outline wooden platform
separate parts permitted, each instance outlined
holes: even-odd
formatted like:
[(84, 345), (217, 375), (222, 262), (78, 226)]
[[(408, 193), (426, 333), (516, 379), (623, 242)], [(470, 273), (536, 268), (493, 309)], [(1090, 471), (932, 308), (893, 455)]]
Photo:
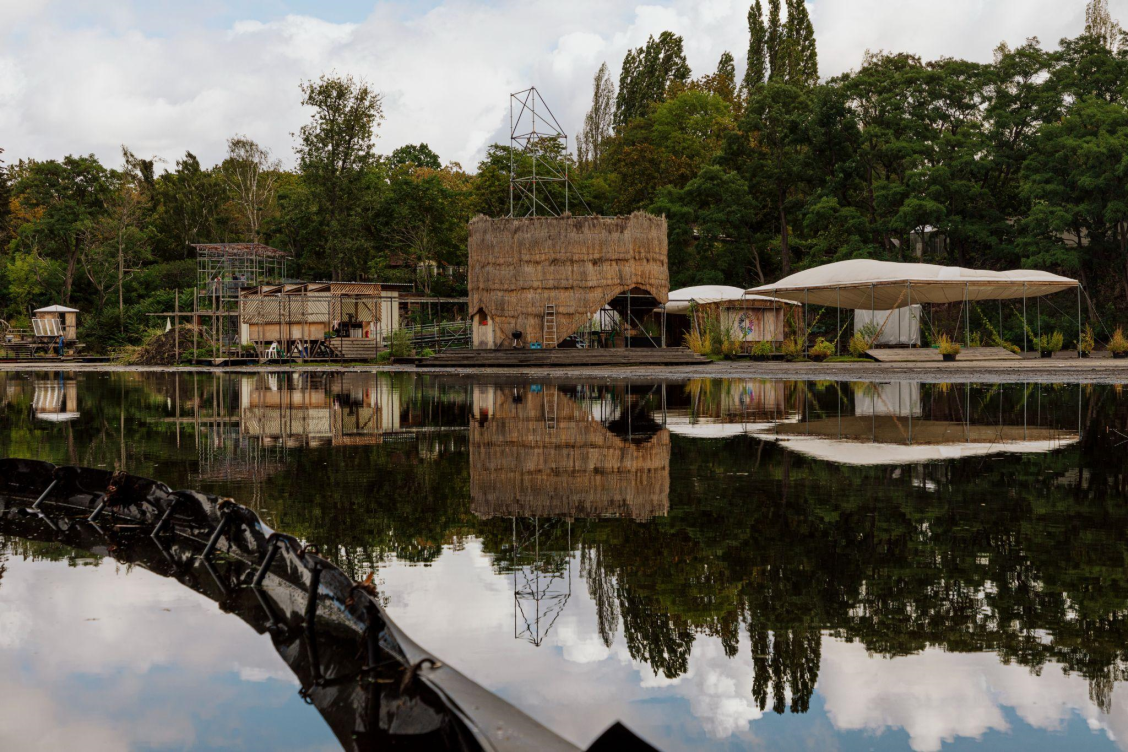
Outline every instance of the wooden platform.
[(522, 368), (529, 367), (586, 367), (703, 365), (711, 362), (708, 358), (695, 354), (687, 348), (620, 348), (574, 349), (535, 350), (527, 349), (460, 350), (448, 352), (420, 360), (418, 367)]
[[(943, 358), (936, 348), (875, 348), (867, 351), (867, 355), (879, 362), (900, 363), (906, 363), (943, 362)], [(1020, 356), (1001, 347), (973, 347), (963, 349), (957, 357), (956, 362), (971, 362), (1023, 360)]]

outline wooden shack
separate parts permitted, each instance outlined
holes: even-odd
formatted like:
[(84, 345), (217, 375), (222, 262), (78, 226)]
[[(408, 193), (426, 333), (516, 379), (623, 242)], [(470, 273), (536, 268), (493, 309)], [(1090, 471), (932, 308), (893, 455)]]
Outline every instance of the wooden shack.
[(254, 286), (241, 290), (239, 297), (240, 342), (244, 345), (254, 345), (260, 354), (272, 352), (302, 357), (374, 358), (394, 329), (399, 326), (398, 291), (384, 289), (380, 283), (327, 282)]
[(77, 341), (77, 320), (78, 310), (60, 305), (53, 305), (34, 310), (34, 316), (31, 321), (34, 336), (38, 338), (51, 338), (56, 339), (61, 335), (69, 343)]
[(664, 428), (631, 438), (617, 435), (579, 402), (555, 386), (535, 387), (528, 385), (507, 386), (480, 384), (474, 386), (472, 419), (470, 427), (470, 482), (471, 510), (478, 516), (590, 518), (617, 517), (644, 520), (668, 514), (670, 477), (670, 435)]
[(468, 269), (469, 307), (473, 324), (473, 347), (480, 349), (538, 344), (551, 349), (582, 329), (606, 306), (610, 306), (623, 322), (623, 337), (638, 336), (641, 318), (666, 301), (669, 289), (666, 220), (638, 211), (630, 216), (604, 217), (547, 216), (491, 219), (480, 215), (469, 222)]

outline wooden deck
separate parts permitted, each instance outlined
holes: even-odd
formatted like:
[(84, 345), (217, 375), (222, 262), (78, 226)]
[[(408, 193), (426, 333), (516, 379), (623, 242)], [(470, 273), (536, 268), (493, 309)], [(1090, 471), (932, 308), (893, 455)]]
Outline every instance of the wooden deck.
[(506, 367), (585, 367), (703, 365), (711, 362), (708, 358), (695, 354), (687, 348), (621, 348), (569, 349), (541, 350), (521, 349), (464, 350), (451, 351), (417, 361), (419, 367), (471, 367), (475, 368)]
[[(867, 355), (879, 362), (894, 363), (920, 363), (943, 362), (943, 358), (935, 348), (874, 348), (867, 351)], [(963, 349), (956, 358), (957, 362), (972, 362), (1022, 360), (1021, 356), (1011, 352), (1001, 347), (974, 347)]]

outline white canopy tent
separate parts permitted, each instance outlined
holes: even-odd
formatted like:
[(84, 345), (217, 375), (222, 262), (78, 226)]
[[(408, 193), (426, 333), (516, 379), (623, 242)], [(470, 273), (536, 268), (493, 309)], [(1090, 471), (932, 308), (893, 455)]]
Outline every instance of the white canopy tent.
[(773, 284), (749, 289), (748, 294), (771, 296), (806, 304), (861, 309), (888, 310), (915, 303), (950, 303), (985, 300), (1014, 299), (1046, 295), (1081, 286), (1077, 280), (1038, 270), (1019, 270), (1000, 272), (925, 264), (856, 259), (837, 262), (795, 273)]
[(706, 305), (716, 303), (734, 302), (755, 300), (770, 303), (775, 302), (781, 305), (795, 305), (793, 301), (783, 300), (761, 295), (749, 294), (740, 288), (722, 285), (701, 285), (670, 291), (668, 301), (665, 305), (666, 312), (670, 314), (686, 314), (692, 305)]
[[(858, 310), (885, 311), (923, 303), (941, 304), (961, 303), (966, 307), (970, 301), (1022, 299), (1025, 320), (1025, 298), (1035, 298), (1075, 288), (1077, 292), (1077, 320), (1080, 340), (1081, 318), (1081, 287), (1077, 280), (1039, 270), (990, 271), (917, 263), (906, 263), (859, 259), (853, 259), (820, 266), (793, 274), (775, 283), (748, 289), (746, 294), (771, 296), (801, 303)], [(969, 316), (965, 316), (965, 332), (970, 345)]]

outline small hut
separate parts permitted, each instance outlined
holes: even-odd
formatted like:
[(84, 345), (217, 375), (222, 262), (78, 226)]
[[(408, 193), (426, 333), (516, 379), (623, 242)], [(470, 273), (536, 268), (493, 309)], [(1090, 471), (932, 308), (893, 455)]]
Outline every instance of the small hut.
[(48, 337), (56, 339), (61, 336), (69, 343), (77, 341), (77, 314), (80, 312), (76, 309), (60, 305), (54, 305), (36, 309), (32, 321), (33, 332), (35, 337)]
[(548, 216), (492, 219), (479, 215), (469, 223), (469, 308), (473, 323), (473, 346), (480, 349), (538, 344), (553, 348), (585, 327), (601, 309), (609, 305), (624, 323), (615, 344), (626, 342), (626, 337), (639, 337), (642, 317), (666, 301), (669, 288), (666, 219), (639, 212), (626, 217)]
[(747, 350), (754, 344), (761, 341), (782, 342), (785, 337), (787, 311), (798, 310), (801, 306), (794, 302), (766, 296), (746, 294), (741, 288), (719, 285), (705, 285), (679, 289), (669, 293), (669, 300), (664, 307), (666, 317), (667, 341), (680, 344), (688, 332), (703, 329), (708, 318), (713, 318)]

